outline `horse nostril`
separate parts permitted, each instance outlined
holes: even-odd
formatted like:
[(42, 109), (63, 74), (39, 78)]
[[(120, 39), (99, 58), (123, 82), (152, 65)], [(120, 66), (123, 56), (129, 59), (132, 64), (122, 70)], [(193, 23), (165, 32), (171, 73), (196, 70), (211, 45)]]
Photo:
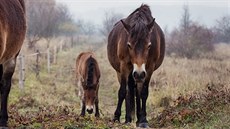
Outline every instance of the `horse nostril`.
[(93, 109), (87, 109), (87, 111), (90, 115), (91, 114), (93, 113)]
[(145, 74), (146, 76), (145, 72), (142, 72), (140, 75), (141, 80), (142, 79), (145, 78)]
[(139, 73), (135, 71), (133, 74), (134, 79), (139, 80), (144, 79), (146, 75), (146, 73), (144, 72)]
[(134, 79), (135, 78), (138, 78), (138, 73), (135, 71), (133, 74)]

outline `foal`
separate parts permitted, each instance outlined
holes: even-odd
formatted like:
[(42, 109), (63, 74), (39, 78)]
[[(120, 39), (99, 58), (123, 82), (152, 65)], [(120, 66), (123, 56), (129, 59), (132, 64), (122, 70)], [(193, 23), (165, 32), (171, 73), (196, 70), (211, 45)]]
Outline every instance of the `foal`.
[(99, 117), (99, 111), (98, 102), (99, 104), (98, 96), (99, 82), (100, 76), (100, 72), (98, 64), (93, 53), (89, 52), (82, 52), (84, 53), (80, 53), (76, 60), (76, 74), (79, 90), (78, 94), (81, 100), (81, 116), (84, 116), (85, 114), (85, 110), (90, 114), (92, 114), (94, 109), (94, 104), (96, 109), (95, 112), (95, 116), (98, 117)]

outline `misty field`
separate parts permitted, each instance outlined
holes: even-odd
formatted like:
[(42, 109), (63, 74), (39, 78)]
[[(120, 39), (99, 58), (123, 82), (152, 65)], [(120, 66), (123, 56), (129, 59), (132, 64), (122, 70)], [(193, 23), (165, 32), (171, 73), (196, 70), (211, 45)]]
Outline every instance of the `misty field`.
[[(123, 105), (121, 120), (121, 124), (112, 122), (113, 115), (117, 102), (117, 96), (119, 87), (115, 71), (112, 68), (107, 59), (106, 43), (97, 43), (93, 44), (83, 43), (72, 47), (63, 47), (62, 50), (58, 47), (57, 58), (56, 62), (51, 62), (51, 66), (50, 73), (47, 72), (47, 56), (42, 53), (39, 59), (39, 67), (40, 71), (38, 77), (36, 77), (35, 70), (36, 59), (35, 56), (28, 56), (35, 52), (29, 50), (25, 44), (21, 52), (25, 57), (25, 86), (21, 89), (19, 88), (18, 79), (19, 68), (17, 66), (13, 79), (13, 84), (9, 99), (9, 127), (12, 128), (84, 128), (135, 128), (135, 121), (130, 124), (123, 124), (125, 111)], [(150, 128), (229, 128), (230, 126), (230, 45), (224, 44), (215, 44), (215, 51), (205, 54), (198, 58), (193, 59), (181, 58), (174, 56), (166, 56), (162, 65), (158, 70), (154, 72), (150, 85), (150, 94), (147, 103), (147, 112)], [(91, 51), (95, 52), (98, 60), (101, 72), (99, 95), (99, 103), (101, 118), (97, 119), (93, 116), (87, 115), (85, 118), (79, 117), (80, 111), (80, 101), (77, 95), (77, 89), (74, 70), (75, 66), (75, 60), (78, 54), (84, 51)], [(46, 44), (42, 39), (37, 46), (41, 52), (46, 51)], [(52, 56), (54, 52), (53, 47), (58, 45), (60, 40), (52, 40), (50, 46)]]

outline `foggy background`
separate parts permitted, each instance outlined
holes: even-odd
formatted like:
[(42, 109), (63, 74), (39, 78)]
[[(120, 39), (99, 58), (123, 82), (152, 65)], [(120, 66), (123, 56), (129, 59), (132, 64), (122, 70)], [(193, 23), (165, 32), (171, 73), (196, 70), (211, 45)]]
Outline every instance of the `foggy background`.
[(101, 27), (105, 12), (110, 12), (119, 13), (123, 15), (123, 17), (127, 17), (128, 15), (142, 4), (148, 4), (151, 9), (153, 17), (155, 17), (160, 26), (163, 28), (167, 27), (167, 29), (171, 30), (175, 27), (177, 27), (180, 21), (181, 16), (183, 12), (182, 6), (188, 4), (191, 17), (194, 20), (209, 27), (214, 25), (217, 19), (225, 15), (230, 15), (230, 0), (161, 0), (157, 1), (149, 0), (111, 0), (100, 0), (96, 1), (92, 0), (57, 0), (58, 4), (59, 3), (65, 4), (69, 9), (71, 14), (76, 21), (80, 19), (94, 23), (97, 27)]

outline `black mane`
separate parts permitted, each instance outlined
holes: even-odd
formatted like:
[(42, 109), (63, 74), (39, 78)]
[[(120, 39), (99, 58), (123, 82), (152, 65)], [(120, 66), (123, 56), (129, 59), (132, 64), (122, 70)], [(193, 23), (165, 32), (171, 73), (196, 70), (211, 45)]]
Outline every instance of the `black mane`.
[(88, 68), (87, 75), (87, 83), (86, 84), (89, 88), (93, 86), (93, 78), (95, 70), (95, 59), (91, 56), (90, 56), (87, 61), (87, 70)]
[(140, 39), (144, 39), (149, 35), (149, 31), (147, 27), (147, 26), (151, 21), (152, 23), (153, 18), (151, 14), (151, 11), (148, 5), (143, 4), (133, 12), (127, 17), (125, 22), (130, 25), (131, 29), (130, 32), (131, 38)]

